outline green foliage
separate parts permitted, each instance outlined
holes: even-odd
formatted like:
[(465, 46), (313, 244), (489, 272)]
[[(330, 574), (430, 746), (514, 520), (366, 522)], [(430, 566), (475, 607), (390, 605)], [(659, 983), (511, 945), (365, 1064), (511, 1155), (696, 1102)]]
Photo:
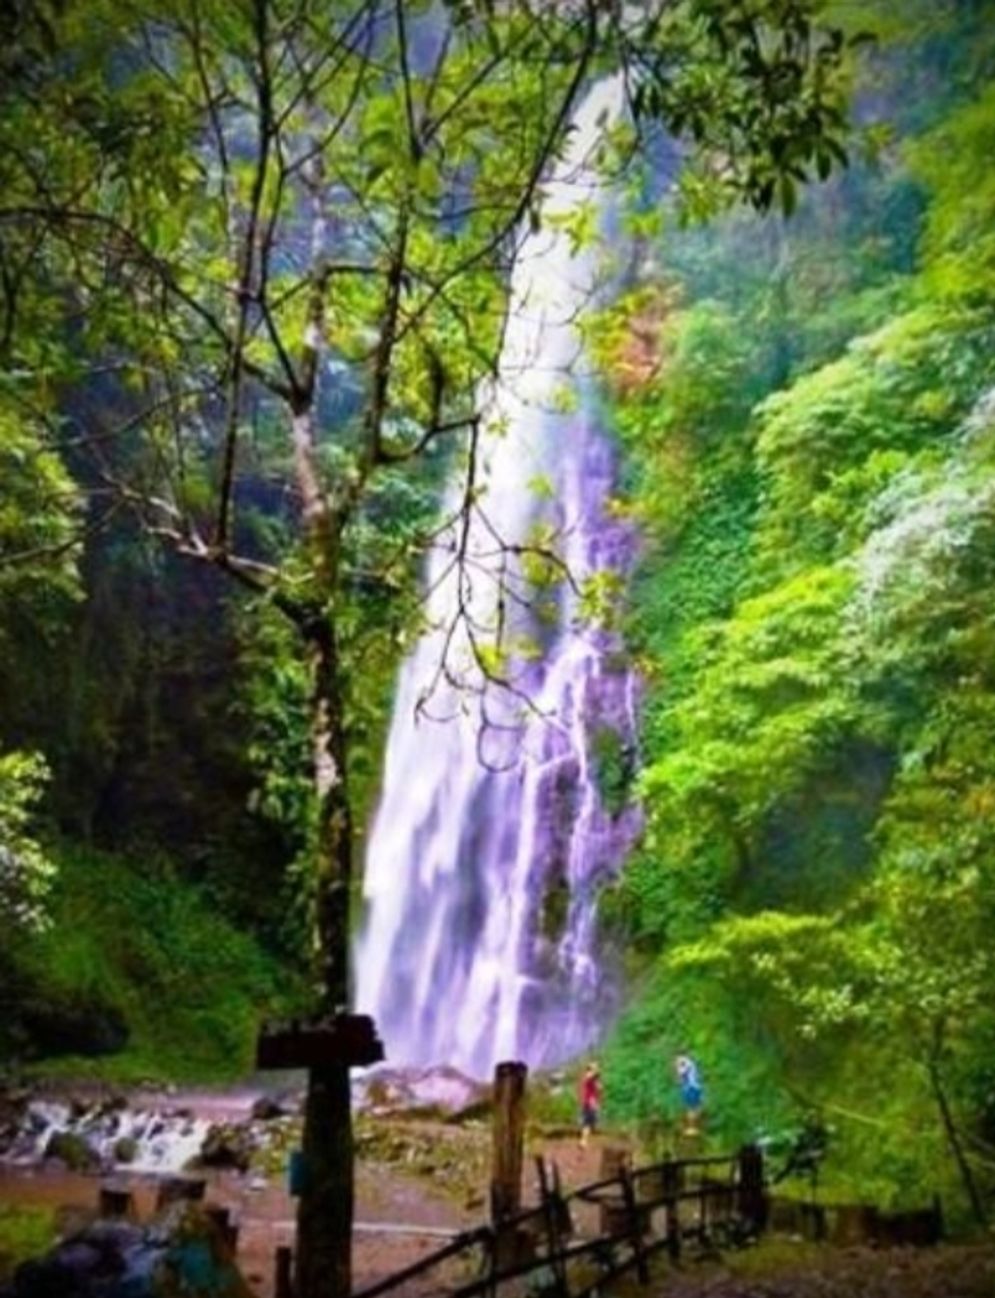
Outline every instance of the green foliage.
[[(23, 686), (17, 678), (22, 661), (37, 661), (38, 654), (64, 650), (63, 629), (79, 593), (75, 541), (78, 533), (81, 496), (41, 421), (28, 417), (17, 399), (17, 376), (0, 377), (0, 621), (0, 696), (9, 701), (4, 710), (12, 713)], [(23, 741), (19, 735), (11, 741), (20, 746)]]
[(0, 1283), (5, 1284), (13, 1278), (14, 1271), (24, 1261), (45, 1254), (56, 1241), (57, 1234), (55, 1209), (47, 1206), (33, 1206), (5, 1203), (0, 1205)]
[[(478, 507), (473, 471), (479, 401), (503, 339), (511, 247), (522, 225), (541, 226), (543, 181), (568, 144), (572, 111), (593, 76), (616, 69), (644, 73), (638, 107), (692, 141), (704, 167), (725, 154), (723, 191), (768, 206), (776, 189), (787, 206), (805, 166), (823, 176), (842, 160), (843, 37), (823, 30), (821, 8), (810, 0), (678, 5), (622, 23), (595, 1), (578, 6), (403, 3), (386, 10), (344, 0), (321, 8), (273, 0), (250, 6), (68, 0), (14, 15), (9, 28), (27, 55), (2, 55), (0, 134), (2, 352), (24, 408), (73, 410), (72, 423), (52, 425), (90, 502), (89, 524), (125, 551), (102, 586), (103, 542), (91, 545), (88, 595), (148, 594), (148, 610), (125, 598), (120, 620), (90, 606), (80, 615), (81, 651), (67, 694), (74, 736), (52, 724), (42, 743), (56, 773), (56, 809), (85, 839), (165, 842), (217, 904), (287, 947), (301, 941), (303, 911), (321, 918), (316, 937), (332, 967), (345, 970), (346, 894), (354, 844), (343, 826), (364, 821), (374, 798), (390, 680), (402, 644), (420, 626), (414, 591), (423, 554), (440, 539), (438, 488), (443, 473), (466, 469), (465, 515)], [(129, 559), (140, 544), (166, 548), (211, 576), (184, 586), (160, 557), (130, 583)], [(585, 612), (603, 626), (617, 617), (619, 583), (603, 576), (583, 589)], [(633, 125), (603, 122), (598, 155), (607, 168), (622, 163), (634, 142)], [(595, 236), (594, 208), (579, 207), (566, 224), (578, 249)], [(253, 593), (237, 613), (208, 581), (234, 578)], [(482, 646), (479, 665), (503, 672), (508, 648)], [(201, 634), (186, 625), (185, 593), (213, 626)], [(706, 357), (731, 341), (722, 321), (699, 349)], [(556, 562), (531, 563), (529, 578), (549, 586)], [(181, 931), (197, 928), (192, 914), (167, 911)], [(51, 479), (59, 462), (37, 460)]]
[(779, 1087), (780, 1061), (774, 1040), (764, 1032), (746, 999), (716, 994), (712, 978), (690, 971), (654, 970), (644, 984), (641, 997), (625, 1016), (611, 1044), (605, 1065), (606, 1103), (609, 1119), (629, 1118), (651, 1129), (658, 1126), (672, 1134), (683, 1109), (673, 1063), (676, 1054), (690, 1051), (702, 1070), (709, 1137), (722, 1149), (780, 1129), (791, 1110), (790, 1100)]
[(48, 777), (45, 761), (37, 754), (10, 753), (0, 756), (0, 922), (15, 929), (35, 929), (45, 926), (47, 902), (55, 867), (48, 855), (32, 835), (32, 823), (37, 805)]
[[(613, 928), (631, 940), (630, 970), (642, 995), (621, 1021), (607, 1060), (620, 1113), (672, 1120), (675, 1101), (646, 1062), (687, 1046), (703, 1061), (710, 1128), (723, 1139), (782, 1129), (812, 1108), (835, 1127), (826, 1182), (842, 1193), (907, 1204), (944, 1191), (955, 1217), (990, 1180), (993, 984), (989, 934), (995, 898), (989, 823), (995, 787), (991, 590), (995, 513), (995, 281), (990, 234), (995, 217), (988, 165), (995, 126), (990, 47), (969, 7), (942, 5), (880, 30), (887, 43), (874, 62), (875, 91), (898, 134), (878, 156), (806, 200), (788, 228), (737, 216), (707, 231), (669, 232), (659, 251), (658, 370), (639, 386), (616, 383), (633, 513), (653, 527), (629, 618), (652, 684), (639, 784), (648, 818), (645, 841), (604, 908)], [(606, 360), (622, 355), (647, 306), (636, 294), (610, 322)], [(901, 90), (911, 80), (922, 88), (914, 103)]]
[(758, 451), (768, 506), (758, 540), (762, 558), (775, 572), (849, 551), (867, 530), (866, 505), (906, 466), (909, 453), (933, 444), (957, 423), (982, 388), (995, 374), (992, 358), (995, 331), (990, 313), (952, 309), (931, 304), (890, 322), (877, 333), (854, 342), (846, 356), (804, 378), (760, 407)]
[(39, 1060), (32, 1066), (45, 1074), (92, 1075), (136, 1082), (143, 1079), (226, 1080), (243, 1075), (250, 1068), (257, 1026), (265, 1015), (288, 1007), (301, 990), (293, 975), (209, 906), (200, 892), (180, 880), (165, 861), (138, 862), (66, 846), (54, 853), (60, 868), (51, 900), (52, 924), (42, 933), (19, 941), (5, 952), (7, 984), (17, 990), (13, 1012), (5, 1026), (7, 1058), (32, 1059), (49, 1020), (73, 1020), (85, 1035), (88, 1021), (99, 1038), (103, 1021), (123, 1022), (127, 1048), (97, 1058), (64, 1054)]
[(696, 166), (686, 170), (682, 179), (685, 204), (693, 215), (709, 214), (724, 194), (747, 200), (761, 211), (777, 205), (790, 217), (797, 204), (799, 183), (815, 177), (824, 180), (840, 165), (846, 165), (844, 78), (846, 46), (860, 44), (862, 33), (848, 39), (841, 29), (827, 27), (822, 0), (710, 0), (706, 3), (675, 3), (654, 18), (636, 53), (644, 77), (633, 96), (635, 117), (661, 117), (673, 134), (690, 136), (702, 156)]
[(595, 777), (602, 803), (611, 815), (619, 815), (630, 799), (633, 770), (632, 756), (625, 742), (618, 732), (610, 727), (603, 726), (595, 730), (590, 740), (590, 749), (595, 771)]

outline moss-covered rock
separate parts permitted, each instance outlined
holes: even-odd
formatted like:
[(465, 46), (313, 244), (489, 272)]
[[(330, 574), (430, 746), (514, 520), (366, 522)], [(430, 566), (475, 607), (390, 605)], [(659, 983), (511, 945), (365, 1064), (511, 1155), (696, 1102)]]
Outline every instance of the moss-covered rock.
[(8, 1292), (11, 1298), (91, 1298), (98, 1293), (103, 1298), (252, 1298), (251, 1292), (236, 1266), (225, 1234), (198, 1204), (174, 1204), (147, 1228), (127, 1222), (98, 1222), (61, 1243), (45, 1256), (22, 1263)]
[(100, 1164), (100, 1155), (82, 1135), (69, 1131), (57, 1131), (50, 1136), (45, 1147), (44, 1154), (45, 1159), (58, 1159), (71, 1171), (84, 1171), (96, 1169)]
[(128, 1164), (134, 1161), (138, 1152), (138, 1142), (132, 1137), (120, 1137), (113, 1146), (113, 1159), (118, 1163)]
[(222, 1123), (210, 1126), (204, 1139), (198, 1159), (201, 1165), (209, 1167), (232, 1168), (247, 1172), (258, 1144), (250, 1124), (240, 1123)]

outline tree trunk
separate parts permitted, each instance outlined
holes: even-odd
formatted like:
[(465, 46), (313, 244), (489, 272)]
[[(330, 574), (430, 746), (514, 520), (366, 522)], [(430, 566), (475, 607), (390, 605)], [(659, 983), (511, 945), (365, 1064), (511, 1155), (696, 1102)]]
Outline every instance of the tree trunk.
[(928, 1066), (930, 1078), (939, 1109), (945, 1134), (957, 1167), (975, 1218), (981, 1227), (987, 1227), (987, 1217), (981, 1197), (966, 1155), (959, 1137), (940, 1074), (939, 1065), (935, 1059), (931, 1059)]
[[(327, 1015), (348, 1007), (350, 999), (349, 956), (349, 890), (352, 868), (352, 826), (348, 792), (343, 690), (334, 619), (334, 599), (336, 575), (334, 526), (326, 502), (318, 493), (314, 472), (312, 415), (295, 419), (295, 452), (318, 594), (315, 614), (304, 629), (312, 683), (311, 712), (314, 782), (317, 807), (315, 855), (315, 938), (321, 1010)], [(347, 1298), (351, 1291), (351, 1245), (353, 1214), (353, 1140), (349, 1067), (345, 1064), (310, 1070), (303, 1131), (303, 1176), (297, 1216), (296, 1298)]]
[(345, 1065), (326, 1070), (312, 1070), (309, 1075), (303, 1138), (304, 1176), (297, 1217), (297, 1298), (347, 1298), (351, 1291), (351, 1242), (353, 1215), (353, 1141), (349, 1071)]

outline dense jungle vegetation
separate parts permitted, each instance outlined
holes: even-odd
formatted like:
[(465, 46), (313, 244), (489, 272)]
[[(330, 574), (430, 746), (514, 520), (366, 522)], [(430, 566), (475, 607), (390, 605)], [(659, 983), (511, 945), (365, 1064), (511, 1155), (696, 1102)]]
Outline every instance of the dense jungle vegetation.
[(841, 178), (805, 194), (793, 219), (740, 217), (682, 230), (666, 209), (629, 295), (593, 331), (614, 376), (614, 411), (628, 457), (629, 505), (649, 538), (631, 603), (631, 631), (649, 682), (638, 791), (648, 816), (645, 844), (605, 907), (606, 922), (626, 937), (634, 1000), (612, 1046), (610, 1086), (618, 1112), (650, 1119), (677, 1100), (664, 1072), (669, 1054), (684, 1047), (699, 1054), (709, 1081), (709, 1125), (725, 1141), (760, 1129), (773, 1137), (809, 1119), (828, 1129), (832, 1188), (910, 1202), (927, 1198), (939, 1172), (960, 1211), (982, 1217), (995, 1163), (993, 797), (992, 555), (995, 431), (995, 189), (987, 160), (995, 147), (995, 22), (985, 5), (880, 6), (880, 45), (862, 66), (856, 98), (870, 151)]
[[(776, 1138), (813, 1119), (828, 1128), (832, 1185), (882, 1201), (918, 1201), (943, 1188), (956, 1215), (986, 1217), (995, 1164), (995, 818), (995, 624), (995, 171), (995, 8), (984, 0), (909, 0), (900, 13), (883, 3), (835, 6), (853, 34), (871, 26), (878, 41), (852, 55), (859, 132), (847, 170), (814, 187), (782, 187), (781, 214), (714, 213), (690, 176), (678, 198), (634, 183), (628, 220), (640, 250), (625, 293), (590, 324), (591, 347), (606, 373), (604, 408), (623, 446), (619, 504), (643, 530), (642, 560), (627, 599), (626, 632), (647, 684), (636, 778), (604, 754), (606, 796), (643, 802), (646, 836), (602, 907), (606, 936), (626, 952), (628, 1005), (605, 1054), (610, 1113), (652, 1128), (676, 1113), (670, 1057), (689, 1048), (705, 1071), (709, 1135), (722, 1145), (760, 1133)], [(21, 417), (15, 372), (0, 380), (0, 550), (19, 562), (0, 565), (0, 1053), (19, 1067), (110, 1076), (224, 1079), (245, 1073), (259, 1014), (302, 1002), (309, 943), (305, 860), (313, 835), (306, 674), (279, 614), (211, 569), (165, 551), (126, 507), (82, 518), (81, 491), (95, 489), (75, 431), (128, 414), (133, 394), (111, 365), (68, 373), (52, 300), (40, 292), (18, 324), (19, 362), (59, 372), (59, 452)], [(414, 620), (415, 568), (372, 582), (362, 574), (426, 528), (434, 514), (447, 460), (432, 454), (414, 474), (386, 473), (360, 519), (343, 608), (356, 843), (374, 801), (394, 673)], [(295, 555), (271, 411), (253, 404), (240, 538), (253, 553)], [(112, 354), (120, 300), (94, 326)], [(348, 418), (357, 399), (349, 385), (322, 416)], [(135, 155), (148, 167), (163, 143), (134, 140)]]

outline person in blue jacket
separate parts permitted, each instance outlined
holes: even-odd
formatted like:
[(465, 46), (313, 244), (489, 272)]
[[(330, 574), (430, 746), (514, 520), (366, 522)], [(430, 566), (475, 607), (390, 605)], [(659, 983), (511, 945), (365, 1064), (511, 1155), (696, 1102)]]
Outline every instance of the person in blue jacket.
[(677, 1054), (674, 1062), (676, 1075), (685, 1112), (685, 1132), (690, 1135), (698, 1133), (700, 1116), (703, 1099), (703, 1089), (697, 1064), (688, 1053)]

